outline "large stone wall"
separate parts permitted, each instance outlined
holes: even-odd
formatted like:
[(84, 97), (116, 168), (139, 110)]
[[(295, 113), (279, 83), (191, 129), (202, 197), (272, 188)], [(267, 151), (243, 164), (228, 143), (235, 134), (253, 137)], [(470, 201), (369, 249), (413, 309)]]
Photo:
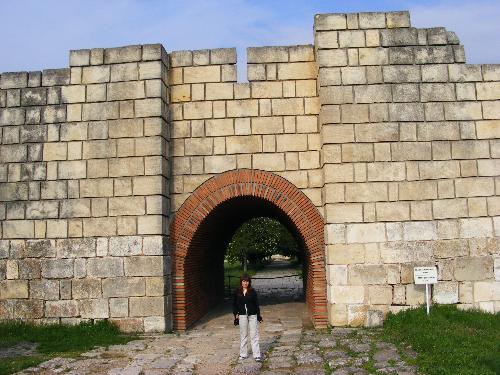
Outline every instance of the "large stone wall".
[(321, 144), (318, 124), (319, 102), (316, 89), (317, 68), (314, 59), (313, 46), (296, 46), (292, 47), (265, 47), (248, 49), (248, 73), (249, 83), (236, 83), (236, 49), (227, 49), (172, 52), (171, 57), (171, 69), (169, 73), (171, 89), (173, 175), (172, 180), (172, 212), (176, 211), (186, 198), (203, 182), (214, 175), (229, 170), (245, 168), (272, 171), (286, 178), (305, 193), (317, 207), (321, 207), (322, 172), (320, 168), (320, 150)]
[(70, 68), (37, 72), (3, 73), (0, 77), (0, 124), (2, 131), (2, 143), (0, 147), (0, 210), (2, 222), (2, 239), (0, 243), (0, 318), (27, 318), (45, 322), (75, 322), (91, 318), (112, 318), (125, 330), (159, 330), (169, 328), (170, 294), (169, 287), (169, 256), (165, 245), (168, 225), (169, 201), (167, 191), (168, 164), (167, 87), (166, 77), (168, 58), (161, 44), (118, 48), (71, 51)]
[(0, 74), (0, 221), (0, 319), (24, 318), (42, 322), (76, 322), (88, 319), (112, 318), (125, 330), (153, 331), (172, 328), (172, 304), (169, 226), (184, 201), (209, 178), (235, 169), (259, 169), (279, 174), (303, 192), (325, 218), (325, 230), (329, 318), (332, 325), (375, 324), (387, 311), (397, 311), (423, 302), (423, 287), (413, 285), (412, 270), (414, 265), (437, 265), (440, 279), (433, 292), (433, 301), (500, 312), (500, 177), (500, 65), (467, 65), (457, 35), (442, 28), (412, 29), (408, 12), (317, 15), (314, 21), (314, 45), (248, 48), (248, 83), (236, 83), (236, 54), (234, 49), (165, 52), (161, 45), (71, 51), (69, 69)]
[(439, 282), (433, 289), (433, 300), (438, 303), (457, 303), (464, 308), (474, 307), (493, 312), (500, 311), (499, 233), (500, 144), (497, 139), (500, 135), (500, 65), (465, 65), (464, 50), (455, 34), (442, 28), (416, 29), (411, 27), (408, 12), (317, 15), (315, 21), (316, 56), (319, 68), (318, 84), (321, 101), (322, 163), (325, 178), (324, 197), (327, 226), (327, 264), (331, 323), (335, 325), (359, 325), (375, 320), (382, 314), (425, 302), (424, 286), (413, 284), (413, 266), (437, 265)]

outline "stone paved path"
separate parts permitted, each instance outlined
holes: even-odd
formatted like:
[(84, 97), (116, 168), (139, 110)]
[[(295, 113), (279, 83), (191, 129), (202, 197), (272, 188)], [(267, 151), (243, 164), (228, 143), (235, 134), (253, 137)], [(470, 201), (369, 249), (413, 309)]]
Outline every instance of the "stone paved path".
[(252, 279), (252, 286), (256, 289), (261, 300), (264, 300), (268, 298), (282, 302), (287, 301), (296, 301), (303, 300), (303, 279), (298, 275), (297, 270), (290, 267), (290, 263), (286, 261), (275, 261), (267, 267), (257, 272)]
[(99, 348), (83, 354), (80, 359), (65, 359), (57, 358), (25, 371), (21, 374), (63, 374), (156, 375), (164, 374), (179, 375), (227, 375), (251, 375), (255, 374), (276, 375), (292, 374), (307, 375), (332, 374), (339, 375), (376, 373), (383, 374), (417, 374), (416, 368), (404, 364), (403, 358), (416, 355), (410, 350), (405, 353), (398, 353), (394, 345), (376, 340), (377, 330), (336, 328), (331, 331), (313, 331), (304, 303), (300, 302), (289, 302), (278, 304), (265, 304), (260, 308), (265, 322), (260, 325), (261, 348), (265, 361), (257, 364), (251, 357), (242, 361), (238, 360), (239, 332), (234, 325), (229, 301), (209, 313), (192, 329), (186, 333), (145, 336), (139, 340), (123, 345), (116, 345), (105, 348)]

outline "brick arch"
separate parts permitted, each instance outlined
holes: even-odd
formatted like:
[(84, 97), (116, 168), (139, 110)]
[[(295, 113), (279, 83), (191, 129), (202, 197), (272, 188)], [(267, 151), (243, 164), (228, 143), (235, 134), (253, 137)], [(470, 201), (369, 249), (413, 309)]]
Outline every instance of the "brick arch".
[[(246, 200), (248, 204), (244, 207), (261, 207), (276, 212), (289, 222), (301, 239), (306, 260), (306, 299), (315, 327), (325, 327), (327, 323), (327, 298), (324, 241), (324, 220), (312, 202), (295, 186), (280, 176), (269, 172), (258, 170), (241, 169), (226, 172), (215, 176), (205, 182), (194, 191), (179, 209), (171, 225), (171, 237), (173, 285), (173, 324), (175, 330), (185, 330), (209, 310), (208, 302), (198, 302), (204, 298), (203, 292), (197, 292), (199, 285), (205, 285), (212, 282), (210, 275), (201, 280), (198, 275), (201, 271), (201, 267), (212, 268), (223, 263), (218, 258), (218, 263), (196, 257), (196, 252), (202, 252), (203, 236), (208, 236), (211, 230), (204, 228), (204, 222), (209, 220), (212, 214), (223, 207), (242, 205), (242, 200)], [(236, 216), (245, 211), (238, 206)]]

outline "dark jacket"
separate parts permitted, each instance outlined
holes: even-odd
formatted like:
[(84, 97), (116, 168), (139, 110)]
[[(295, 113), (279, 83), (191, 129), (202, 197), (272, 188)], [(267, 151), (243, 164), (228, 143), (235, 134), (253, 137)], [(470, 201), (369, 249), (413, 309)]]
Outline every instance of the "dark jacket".
[[(246, 295), (240, 294), (238, 289), (235, 291), (233, 301), (233, 314), (235, 315), (239, 314), (240, 315), (256, 315), (260, 318), (260, 309), (257, 294), (253, 288), (248, 291)], [(244, 309), (246, 304), (246, 310)]]

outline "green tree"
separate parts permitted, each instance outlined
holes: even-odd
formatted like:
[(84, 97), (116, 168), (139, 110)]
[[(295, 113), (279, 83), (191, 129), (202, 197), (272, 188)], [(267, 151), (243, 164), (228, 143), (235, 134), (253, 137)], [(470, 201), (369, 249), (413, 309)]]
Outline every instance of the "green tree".
[(269, 258), (274, 254), (279, 254), (287, 256), (296, 256), (298, 253), (298, 247), (293, 237), (286, 228), (279, 221), (266, 217), (258, 217), (250, 220), (241, 225), (233, 236), (228, 246), (226, 253), (226, 259), (233, 263), (240, 262), (245, 272), (248, 263), (255, 264), (261, 263), (264, 259)]

